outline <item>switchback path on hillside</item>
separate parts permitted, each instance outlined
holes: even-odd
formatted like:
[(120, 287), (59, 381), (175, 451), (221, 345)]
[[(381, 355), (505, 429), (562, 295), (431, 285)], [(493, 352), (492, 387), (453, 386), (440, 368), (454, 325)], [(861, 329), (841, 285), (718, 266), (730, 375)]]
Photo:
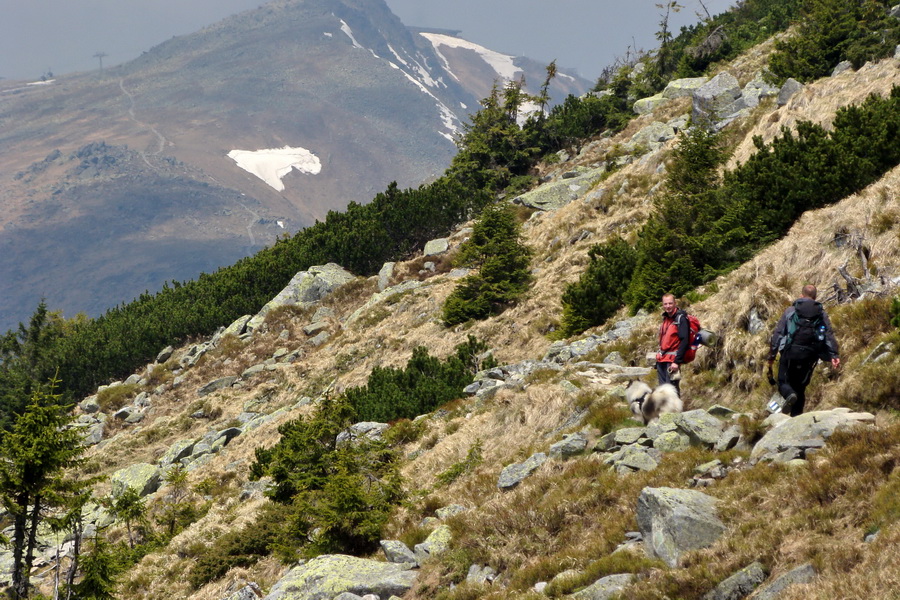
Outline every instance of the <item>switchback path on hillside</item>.
[[(121, 91), (129, 100), (129, 105), (127, 112), (131, 120), (140, 127), (148, 130), (155, 135), (158, 141), (158, 147), (150, 156), (157, 156), (163, 153), (165, 147), (168, 142), (164, 135), (151, 125), (140, 120), (136, 117), (135, 110), (135, 99), (133, 93), (127, 90), (124, 84), (124, 79), (120, 78), (118, 83)], [(258, 213), (242, 202), (235, 200), (238, 205), (252, 216), (246, 227), (251, 247), (256, 247), (256, 239), (252, 229), (255, 223), (259, 222), (261, 218)], [(158, 169), (149, 160), (144, 150), (138, 150), (139, 154), (147, 165), (157, 173)], [(207, 175), (207, 177), (217, 185), (221, 185), (215, 179)]]

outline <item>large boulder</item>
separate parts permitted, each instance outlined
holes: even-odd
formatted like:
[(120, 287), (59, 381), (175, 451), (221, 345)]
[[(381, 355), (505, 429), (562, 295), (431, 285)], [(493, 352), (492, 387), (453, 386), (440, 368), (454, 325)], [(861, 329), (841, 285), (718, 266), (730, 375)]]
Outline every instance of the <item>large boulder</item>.
[(201, 397), (205, 396), (221, 389), (229, 388), (237, 381), (238, 377), (236, 376), (225, 376), (211, 381), (199, 388), (197, 394)]
[(675, 418), (675, 422), (679, 429), (689, 436), (692, 444), (710, 447), (714, 445), (720, 438), (724, 427), (724, 423), (706, 411), (701, 409), (680, 413)]
[(637, 503), (637, 518), (640, 531), (650, 554), (661, 559), (671, 567), (677, 567), (683, 554), (689, 551), (708, 547), (718, 540), (725, 530), (725, 526), (718, 517), (716, 499), (698, 491), (664, 487), (648, 488), (642, 490)]
[(788, 78), (782, 86), (777, 96), (776, 103), (779, 107), (786, 105), (793, 96), (804, 88), (803, 84), (792, 78)]
[(691, 96), (695, 91), (707, 83), (708, 78), (704, 77), (696, 77), (694, 78), (684, 78), (670, 81), (661, 93), (664, 98), (674, 98)]
[(637, 114), (641, 115), (651, 113), (659, 106), (667, 102), (669, 99), (660, 94), (655, 95), (637, 100), (633, 105), (633, 111)]
[(161, 472), (159, 467), (155, 465), (144, 463), (138, 463), (119, 470), (113, 473), (110, 478), (114, 494), (120, 494), (128, 487), (135, 489), (141, 497), (148, 495), (156, 491), (160, 487), (161, 477)]
[(322, 555), (292, 569), (274, 585), (264, 600), (331, 600), (342, 593), (347, 592), (359, 595), (374, 594), (381, 598), (387, 598), (392, 595), (401, 596), (410, 590), (418, 573), (402, 565), (342, 555)]
[(818, 449), (824, 446), (827, 439), (836, 431), (857, 426), (874, 424), (874, 414), (852, 412), (844, 407), (828, 411), (814, 411), (791, 418), (782, 419), (756, 443), (751, 453), (751, 460), (770, 460), (776, 462), (786, 462), (795, 458), (804, 458), (808, 451)]
[(401, 541), (395, 540), (381, 540), (380, 545), (387, 561), (391, 563), (404, 564), (417, 564), (418, 560), (414, 553), (406, 544)]
[(264, 320), (266, 315), (273, 309), (284, 306), (297, 305), (304, 307), (312, 306), (339, 287), (354, 280), (355, 276), (338, 265), (333, 263), (329, 263), (323, 266), (312, 266), (306, 271), (298, 272), (291, 280), (286, 287), (270, 301), (247, 323), (246, 328), (251, 331), (259, 327)]
[(583, 172), (574, 177), (548, 183), (515, 198), (513, 202), (527, 207), (545, 211), (555, 210), (584, 195), (598, 181), (602, 178), (606, 169), (602, 167)]
[(693, 94), (692, 118), (694, 122), (711, 124), (719, 127), (731, 120), (747, 107), (742, 98), (742, 92), (738, 80), (732, 75), (726, 71), (721, 73), (697, 89)]

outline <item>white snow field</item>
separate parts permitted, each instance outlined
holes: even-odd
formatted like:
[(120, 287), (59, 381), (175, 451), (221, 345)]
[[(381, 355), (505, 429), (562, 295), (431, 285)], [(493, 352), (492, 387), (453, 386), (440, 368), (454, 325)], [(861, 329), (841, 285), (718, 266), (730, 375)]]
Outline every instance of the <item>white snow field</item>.
[(321, 172), (321, 162), (317, 156), (305, 148), (284, 146), (286, 147), (278, 149), (263, 149), (254, 151), (244, 150), (232, 150), (226, 155), (236, 162), (239, 167), (258, 177), (277, 191), (283, 191), (285, 188), (282, 180), (292, 169), (296, 169), (302, 173), (311, 174), (317, 174)]

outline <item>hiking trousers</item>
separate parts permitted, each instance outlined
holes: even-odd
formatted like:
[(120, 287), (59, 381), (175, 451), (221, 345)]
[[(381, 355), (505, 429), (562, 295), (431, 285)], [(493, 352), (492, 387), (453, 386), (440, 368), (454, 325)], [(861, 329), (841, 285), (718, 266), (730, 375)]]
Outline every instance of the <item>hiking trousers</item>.
[(793, 358), (782, 353), (779, 364), (778, 377), (778, 390), (782, 397), (786, 399), (792, 394), (796, 394), (796, 399), (789, 409), (790, 416), (797, 416), (803, 413), (805, 402), (805, 391), (810, 381), (815, 367), (818, 361), (818, 356)]
[[(668, 368), (672, 363), (670, 362), (657, 362), (656, 365), (659, 385), (670, 383), (675, 387), (680, 397), (680, 379), (673, 381), (671, 378), (672, 373), (669, 373)], [(684, 364), (680, 366), (683, 368)]]

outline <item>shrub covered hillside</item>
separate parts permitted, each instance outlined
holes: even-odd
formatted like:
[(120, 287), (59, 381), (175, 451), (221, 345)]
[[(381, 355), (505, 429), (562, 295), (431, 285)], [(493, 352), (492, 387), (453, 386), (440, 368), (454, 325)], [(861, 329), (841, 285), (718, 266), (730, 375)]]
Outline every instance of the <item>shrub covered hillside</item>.
[[(900, 544), (900, 172), (899, 60), (888, 53), (894, 22), (881, 1), (748, 1), (681, 34), (662, 31), (660, 49), (610, 71), (593, 96), (569, 101), (520, 125), (515, 120), (523, 99), (516, 85), (494, 91), (473, 118), (452, 168), (431, 187), (388, 191), (228, 269), (141, 298), (96, 320), (68, 320), (42, 304), (28, 324), (4, 337), (0, 377), (6, 432), (0, 441), (0, 487), (7, 544), (0, 557), (12, 597), (230, 600), (377, 597), (411, 600), (582, 598), (818, 598), (895, 598)], [(817, 284), (841, 345), (842, 369), (817, 368), (807, 393), (807, 414), (788, 420), (763, 410), (773, 391), (764, 372), (770, 331), (805, 283)], [(686, 368), (681, 388), (686, 411), (644, 427), (623, 400), (628, 379), (656, 383), (645, 356), (656, 349), (659, 295), (666, 290), (720, 338)], [(829, 62), (825, 75), (786, 75), (807, 83), (782, 87), (758, 74), (790, 46), (812, 46), (815, 18), (841, 19), (857, 7), (869, 17), (833, 34), (849, 41)], [(723, 94), (745, 104), (705, 112), (706, 90), (732, 77)], [(267, 304), (299, 270), (306, 270), (296, 304)], [(688, 75), (716, 82), (681, 94)]]

